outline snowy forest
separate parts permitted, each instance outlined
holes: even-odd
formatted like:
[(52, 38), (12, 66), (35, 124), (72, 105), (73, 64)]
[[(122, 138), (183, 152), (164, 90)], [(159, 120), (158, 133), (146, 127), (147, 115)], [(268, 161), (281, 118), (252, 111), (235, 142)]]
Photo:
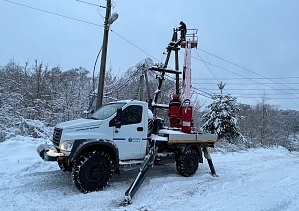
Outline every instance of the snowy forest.
[[(36, 60), (33, 64), (26, 63), (22, 66), (13, 60), (0, 67), (0, 76), (1, 80), (0, 87), (0, 142), (17, 135), (47, 138), (51, 138), (52, 128), (56, 123), (81, 117), (89, 109), (91, 100), (97, 87), (97, 71), (89, 71), (81, 67), (63, 71), (60, 67), (50, 67), (42, 62)], [(201, 130), (219, 134), (219, 147), (237, 146), (242, 147), (256, 147), (260, 146), (267, 147), (280, 145), (290, 150), (298, 150), (299, 111), (293, 110), (283, 110), (274, 105), (267, 104), (265, 99), (261, 99), (259, 104), (253, 105), (239, 104), (237, 98), (229, 95), (214, 95), (210, 96), (214, 103), (206, 106), (197, 90), (193, 90), (194, 122), (194, 127)], [(121, 75), (115, 75), (110, 67), (106, 72), (104, 96), (104, 103), (125, 99), (147, 100), (152, 98), (157, 86), (156, 72), (147, 69), (155, 64), (147, 57)], [(168, 104), (175, 89), (175, 80), (169, 76), (164, 80), (160, 96), (160, 103)], [(167, 111), (156, 114), (162, 117), (166, 117)]]

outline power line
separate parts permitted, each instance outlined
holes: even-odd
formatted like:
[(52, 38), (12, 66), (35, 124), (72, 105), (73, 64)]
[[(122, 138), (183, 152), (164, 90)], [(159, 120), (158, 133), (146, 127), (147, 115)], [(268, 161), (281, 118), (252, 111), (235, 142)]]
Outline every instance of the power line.
[(24, 7), (38, 11), (46, 13), (57, 16), (73, 20), (84, 23), (97, 26), (103, 27), (103, 25), (98, 24), (90, 22), (76, 18), (71, 17), (69, 16), (63, 15), (49, 11), (45, 10), (30, 6), (23, 4), (8, 0), (2, 0), (5, 1), (9, 3)]
[(199, 92), (193, 90), (192, 89), (193, 93), (203, 96), (207, 98), (211, 99), (213, 98), (209, 96)]
[[(295, 77), (297, 76), (293, 77), (282, 77), (270, 78), (273, 79), (299, 79), (299, 77)], [(223, 78), (220, 80), (242, 80), (247, 79), (249, 78), (245, 78), (243, 77), (241, 78)], [(207, 78), (194, 78), (197, 80), (213, 80), (215, 79)], [(255, 77), (257, 78), (250, 78), (248, 79), (253, 79), (260, 80), (258, 79), (262, 80), (265, 80), (265, 78), (259, 78)]]
[[(84, 23), (96, 26), (105, 27), (102, 25), (94, 23), (79, 19), (64, 15), (63, 15), (56, 13), (45, 10), (30, 6), (23, 4), (8, 0), (2, 0), (19, 6), (20, 6), (28, 8), (42, 12), (57, 16), (73, 20)], [(133, 43), (116, 32), (111, 29), (109, 30), (112, 32), (128, 43), (130, 44), (150, 57), (159, 62), (160, 62), (159, 60), (145, 51), (144, 50)], [(89, 2), (84, 2), (84, 1), (75, 0), (75, 1), (87, 3)]]
[[(285, 94), (273, 93), (247, 93), (243, 95), (240, 93), (231, 93), (229, 94), (235, 97), (244, 98), (257, 98), (255, 99), (261, 98), (262, 95), (271, 96), (278, 96), (283, 95)], [(272, 91), (269, 89), (270, 90), (254, 89), (227, 89), (229, 90), (238, 91), (242, 91), (242, 90), (246, 91), (247, 90), (252, 91), (250, 90), (254, 91), (258, 90), (263, 91)], [(279, 97), (278, 97), (267, 97), (270, 99), (299, 99), (297, 98)], [(219, 89), (209, 89), (212, 91), (216, 91)], [(197, 90), (202, 91), (195, 87), (192, 87), (192, 88)], [(204, 88), (203, 86), (202, 88)], [(198, 87), (198, 84), (197, 85)]]
[(270, 78), (264, 76), (260, 74), (248, 69), (248, 68), (243, 67), (235, 63), (229, 61), (225, 59), (213, 54), (206, 51), (202, 49), (199, 49), (202, 51), (217, 58), (226, 62), (233, 65), (238, 67), (249, 72), (259, 76), (263, 78), (271, 81), (277, 84), (279, 84), (290, 89), (292, 89), (292, 88), (284, 84), (278, 82)]
[[(220, 84), (220, 82), (219, 81), (210, 69), (201, 57), (195, 49), (196, 54), (199, 56), (199, 57), (206, 67), (216, 80), (217, 80), (218, 84)], [(228, 95), (228, 91), (225, 89), (224, 89), (226, 92)], [(221, 92), (222, 94), (222, 90), (221, 88)], [(221, 87), (224, 88), (224, 87), (225, 86)]]
[[(203, 86), (199, 85), (201, 84), (195, 84), (198, 86), (202, 88), (200, 89), (203, 89), (207, 91), (207, 92), (204, 93), (211, 95), (214, 95), (216, 93), (214, 93)], [(199, 90), (199, 89), (193, 86), (190, 88), (193, 88)]]
[[(219, 66), (208, 62), (206, 60), (205, 63), (218, 68), (231, 73), (244, 78), (255, 82), (264, 86), (266, 86), (270, 88), (284, 93), (290, 95), (299, 99), (299, 97), (291, 93), (288, 93), (278, 89), (272, 86), (270, 86), (268, 85), (255, 80), (248, 77), (243, 76), (240, 74), (236, 73), (232, 71)], [(198, 60), (201, 60), (197, 58), (192, 56), (194, 58)]]
[[(194, 87), (190, 88), (193, 90), (195, 90), (203, 93), (206, 95), (202, 95), (211, 99), (213, 98), (211, 97), (213, 94), (214, 93), (209, 93), (202, 90), (198, 88)], [(208, 89), (207, 91), (209, 91)]]
[[(229, 83), (229, 85), (250, 85), (248, 86), (252, 85), (256, 85), (258, 83), (254, 83), (250, 82), (246, 83), (245, 82), (243, 83)], [(200, 82), (200, 84), (211, 85), (215, 85), (215, 83), (211, 82)], [(299, 83), (292, 83), (286, 82), (289, 84), (298, 85)], [(273, 83), (269, 82), (270, 83), (263, 83), (266, 84), (275, 84), (277, 83)], [(202, 80), (200, 79), (193, 79), (196, 80)]]
[(99, 8), (99, 7), (102, 8), (107, 8), (105, 6), (99, 5), (84, 1), (78, 0), (74, 0), (81, 3), (86, 4), (97, 7), (97, 11), (99, 15), (103, 18), (106, 18), (100, 13)]
[[(259, 99), (265, 96), (268, 100), (283, 99), (287, 99), (285, 100), (292, 99), (297, 100), (298, 98), (283, 97), (279, 97), (280, 96), (278, 95), (284, 95), (282, 94), (273, 93), (261, 94), (253, 94), (247, 93), (244, 95), (231, 93), (230, 95), (234, 97), (241, 98), (255, 99)], [(199, 94), (205, 97), (212, 99), (212, 97), (211, 96), (215, 93), (211, 94), (210, 94), (199, 89), (200, 88), (192, 87), (192, 90), (197, 94)], [(196, 92), (197, 91), (201, 92), (206, 93), (204, 94)], [(278, 97), (275, 97), (276, 96), (278, 96)], [(217, 90), (216, 88), (215, 90)], [(195, 89), (196, 91), (194, 91)], [(270, 97), (268, 97), (269, 95)], [(207, 96), (208, 95), (210, 96)]]
[(78, 2), (79, 2), (90, 5), (98, 7), (106, 8), (103, 6), (99, 5), (88, 2), (79, 0), (74, 0)]
[[(203, 87), (199, 85), (197, 86), (199, 86), (203, 89), (207, 90), (209, 92), (206, 92), (195, 87), (191, 87), (191, 90), (195, 93), (211, 99), (213, 98), (210, 96), (214, 94), (212, 93), (207, 93), (210, 92), (209, 90), (204, 87)], [(175, 82), (176, 79), (175, 78), (168, 75), (165, 75), (164, 77), (173, 82)], [(201, 92), (203, 93), (198, 93)], [(194, 91), (195, 90), (197, 91)]]
[(275, 99), (284, 100), (293, 100), (291, 99), (296, 100), (299, 98), (288, 98), (284, 97), (286, 98), (280, 97), (269, 97), (265, 96), (267, 97), (262, 96), (258, 97), (244, 96), (239, 96), (237, 95), (233, 97), (242, 98), (248, 99), (246, 98), (251, 99), (259, 99), (264, 98), (268, 100), (277, 100)]
[[(275, 96), (273, 95), (278, 96), (284, 96), (284, 94), (274, 93), (246, 93), (246, 95), (255, 96), (265, 95), (270, 96)], [(232, 95), (242, 95), (242, 93), (232, 93)]]
[[(237, 79), (246, 79), (251, 80), (259, 84), (266, 86), (272, 89), (280, 91), (286, 94), (293, 96), (297, 98), (290, 98), (293, 99), (297, 99), (299, 98), (295, 95), (291, 93), (284, 92), (271, 86), (266, 85), (271, 83), (263, 83), (256, 81), (253, 80), (256, 80), (265, 79), (273, 81), (276, 84), (280, 84), (290, 89), (283, 89), (286, 90), (293, 90), (297, 91), (297, 90), (287, 86), (283, 84), (272, 80), (272, 79), (284, 79), (280, 78), (268, 78), (259, 74), (256, 73), (248, 69), (236, 64), (217, 56), (201, 49), (199, 49), (209, 54), (229, 63), (248, 71), (253, 73), (263, 78), (249, 78), (233, 72), (218, 66), (202, 60), (206, 66), (207, 67), (209, 67), (205, 64), (209, 64), (216, 67), (232, 73), (236, 75), (243, 77)], [(64, 15), (41, 9), (23, 4), (8, 0), (2, 0), (9, 3), (24, 7), (42, 12), (68, 19), (84, 23), (91, 25), (103, 27), (103, 25), (98, 24), (79, 19)], [(159, 60), (148, 53), (133, 43), (114, 31), (110, 30), (124, 40), (133, 46), (149, 56), (159, 62)], [(77, 0), (76, 1), (95, 6), (99, 7), (98, 5), (83, 1)], [(294, 79), (299, 78), (299, 77), (284, 77), (284, 78), (285, 79), (294, 78)], [(235, 80), (231, 78), (229, 79), (226, 80)], [(193, 57), (193, 58), (198, 59), (198, 58)], [(214, 78), (218, 81), (216, 77)]]
[[(262, 90), (269, 91), (273, 91), (275, 90), (271, 89), (266, 88), (268, 89), (260, 88), (227, 88), (227, 90)], [(298, 94), (297, 91), (298, 93), (299, 89), (290, 89), (282, 88), (280, 89), (275, 89), (278, 91), (282, 91), (280, 90), (287, 91), (296, 91), (296, 94)], [(198, 85), (202, 83), (194, 83), (192, 84), (196, 84)], [(210, 90), (219, 90), (214, 88), (213, 88)]]
[[(290, 100), (296, 100), (299, 98), (282, 97), (273, 97), (271, 96), (276, 95), (278, 96), (283, 94), (268, 93), (266, 94), (250, 94), (246, 93), (246, 95), (236, 94), (231, 94), (233, 97), (249, 99), (258, 99), (264, 97), (269, 100), (281, 99)], [(199, 94), (205, 97), (212, 99), (211, 94), (203, 91), (198, 88), (194, 87), (190, 88), (197, 94)], [(200, 93), (198, 92), (202, 92), (205, 94)], [(270, 96), (272, 97), (267, 97)], [(195, 90), (197, 91), (194, 91)]]
[(130, 44), (136, 48), (149, 56), (159, 62), (161, 62), (159, 60), (145, 51), (141, 48), (136, 45), (127, 39), (122, 36), (111, 29), (109, 30), (112, 32), (122, 39)]
[(219, 83), (219, 81), (210, 69), (206, 64), (205, 62), (201, 57), (196, 50), (195, 51), (197, 55), (204, 64), (205, 66), (209, 71), (217, 82)]

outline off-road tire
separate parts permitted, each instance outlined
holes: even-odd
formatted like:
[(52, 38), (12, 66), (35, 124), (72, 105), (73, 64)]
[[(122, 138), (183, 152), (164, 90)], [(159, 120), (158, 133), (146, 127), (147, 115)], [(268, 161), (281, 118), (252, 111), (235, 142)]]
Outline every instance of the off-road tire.
[(102, 190), (108, 183), (113, 174), (114, 170), (114, 165), (109, 155), (102, 151), (92, 151), (94, 152), (89, 152), (82, 155), (78, 158), (74, 164), (72, 171), (72, 178), (73, 182), (78, 190), (84, 193)]
[(192, 149), (187, 149), (187, 150), (180, 154), (177, 154), (176, 157), (176, 167), (179, 174), (185, 177), (188, 177), (194, 175), (198, 168), (199, 162), (199, 156), (196, 150)]
[(68, 172), (72, 171), (72, 167), (68, 165), (69, 164), (65, 161), (57, 161), (58, 165), (62, 171), (67, 172)]

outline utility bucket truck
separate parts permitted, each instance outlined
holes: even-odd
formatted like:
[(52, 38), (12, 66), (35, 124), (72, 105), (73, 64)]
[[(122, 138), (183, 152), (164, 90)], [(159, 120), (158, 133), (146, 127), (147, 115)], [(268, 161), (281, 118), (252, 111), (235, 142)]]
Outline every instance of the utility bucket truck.
[[(186, 36), (186, 41), (177, 40), (177, 30), (174, 29), (172, 41), (168, 45), (167, 50), (168, 54), (164, 66), (155, 66), (150, 69), (158, 72), (158, 87), (153, 100), (149, 103), (141, 101), (131, 100), (126, 100), (109, 103), (103, 106), (97, 110), (86, 119), (78, 119), (60, 123), (55, 126), (53, 135), (52, 144), (42, 144), (37, 149), (39, 156), (46, 161), (53, 161), (57, 162), (62, 171), (70, 171), (73, 182), (77, 189), (84, 193), (101, 190), (106, 186), (114, 173), (120, 174), (120, 167), (129, 163), (138, 163), (142, 165), (136, 178), (125, 194), (125, 203), (130, 203), (132, 198), (145, 178), (148, 171), (154, 166), (157, 156), (162, 159), (164, 155), (171, 155), (174, 159), (178, 173), (183, 176), (188, 177), (193, 175), (197, 171), (199, 163), (203, 163), (203, 156), (207, 159), (212, 175), (215, 176), (216, 174), (211, 157), (208, 151), (208, 147), (214, 147), (214, 144), (217, 140), (217, 136), (213, 134), (204, 134), (193, 130), (192, 123), (192, 105), (190, 101), (191, 71), (191, 50), (197, 42), (196, 30), (192, 29), (191, 39), (188, 41), (188, 33)], [(180, 48), (181, 45), (185, 48), (185, 62), (183, 70), (183, 88), (180, 88), (177, 82), (176, 91), (177, 96), (182, 91), (182, 104), (178, 99), (176, 103), (164, 104), (158, 104), (158, 98), (164, 78), (166, 73), (171, 74), (175, 74), (178, 80), (180, 73), (178, 70), (178, 64), (176, 70), (168, 70), (167, 66), (171, 52), (174, 51), (177, 55)], [(163, 125), (163, 120), (155, 115), (157, 109), (168, 109), (170, 126)]]

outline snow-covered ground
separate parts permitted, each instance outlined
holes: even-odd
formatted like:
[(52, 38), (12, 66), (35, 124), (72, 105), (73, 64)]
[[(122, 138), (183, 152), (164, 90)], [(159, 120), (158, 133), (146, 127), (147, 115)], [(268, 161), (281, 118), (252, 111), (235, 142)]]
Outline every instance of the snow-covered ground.
[(299, 210), (299, 153), (295, 152), (291, 153), (284, 148), (266, 149), (252, 149), (248, 151), (229, 153), (213, 153), (212, 156), (217, 173), (220, 177), (212, 177), (209, 173), (207, 162), (202, 165), (193, 177), (185, 178), (177, 174), (173, 164), (155, 167), (136, 194), (131, 205), (124, 207), (118, 206), (124, 198), (124, 193), (136, 176), (137, 170), (122, 172), (122, 175), (114, 175), (108, 187), (102, 191), (85, 194), (80, 193), (72, 183), (70, 174), (61, 172), (56, 163), (42, 161), (35, 151), (36, 147), (45, 140), (17, 136), (0, 143), (0, 154), (1, 158), (0, 167), (0, 210), (6, 211), (13, 210), (29, 210), (48, 211), (59, 210), (63, 211), (102, 210), (137, 210), (141, 211), (152, 210), (184, 210), (188, 211), (195, 210), (232, 210), (251, 211), (258, 210), (262, 211)]

